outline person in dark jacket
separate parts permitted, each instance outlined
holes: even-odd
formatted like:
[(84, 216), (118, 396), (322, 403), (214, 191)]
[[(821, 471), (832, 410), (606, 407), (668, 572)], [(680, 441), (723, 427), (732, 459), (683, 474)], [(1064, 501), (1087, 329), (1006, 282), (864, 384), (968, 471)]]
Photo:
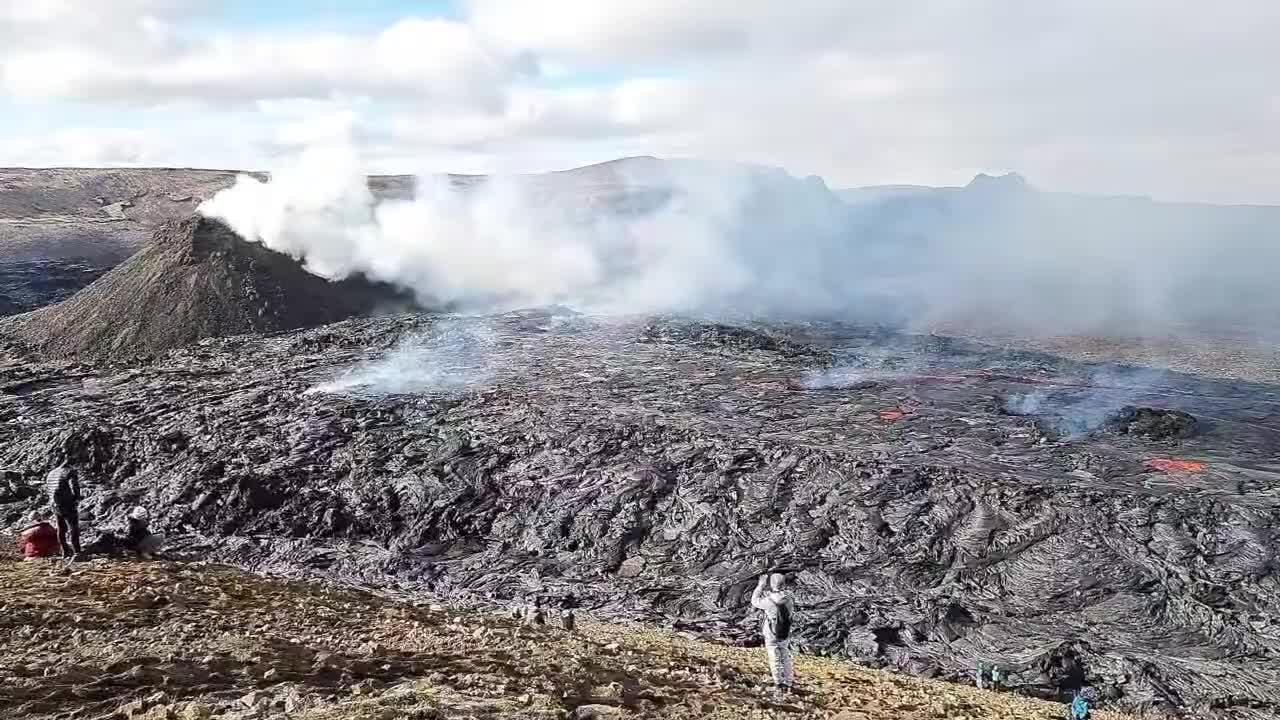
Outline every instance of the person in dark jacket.
[(46, 485), (49, 491), (52, 509), (56, 518), (58, 542), (64, 557), (72, 557), (81, 553), (78, 504), (81, 498), (81, 491), (78, 475), (64, 463), (49, 472), (46, 478)]

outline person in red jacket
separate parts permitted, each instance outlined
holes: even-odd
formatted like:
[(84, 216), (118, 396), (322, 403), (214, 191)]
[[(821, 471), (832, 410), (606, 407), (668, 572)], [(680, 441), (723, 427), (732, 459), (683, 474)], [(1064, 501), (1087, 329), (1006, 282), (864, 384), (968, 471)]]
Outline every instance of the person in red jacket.
[(39, 519), (19, 532), (18, 543), (24, 559), (32, 559), (56, 556), (60, 551), (60, 547), (57, 529), (45, 519)]

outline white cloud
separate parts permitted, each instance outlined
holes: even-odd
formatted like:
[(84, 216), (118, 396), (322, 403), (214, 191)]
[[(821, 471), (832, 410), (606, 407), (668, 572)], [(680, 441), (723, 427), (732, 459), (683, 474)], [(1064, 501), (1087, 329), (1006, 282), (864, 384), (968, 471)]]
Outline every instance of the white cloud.
[[(366, 151), (383, 166), (461, 161), (459, 170), (543, 163), (549, 168), (632, 153), (706, 156), (783, 165), (800, 174), (820, 173), (835, 186), (881, 182), (957, 183), (979, 170), (1017, 169), (1044, 187), (1221, 200), (1280, 201), (1280, 87), (1271, 78), (1280, 63), (1280, 6), (1268, 0), (1222, 0), (1210, 10), (1189, 0), (924, 0), (885, 4), (853, 0), (704, 0), (692, 3), (669, 0), (467, 0), (464, 20), (403, 18), (371, 33), (213, 29), (218, 4), (193, 0), (122, 0), (108, 4), (51, 0), (0, 6), (0, 93), (54, 116), (64, 100), (95, 107), (167, 108), (176, 127), (198, 105), (237, 124), (256, 109), (251, 145), (269, 157), (290, 151), (310, 135), (349, 126)], [(270, 107), (310, 99), (316, 112), (272, 113)], [(149, 158), (171, 142), (148, 132)]]
[(518, 87), (510, 89), (501, 112), (472, 111), (448, 112), (437, 108), (393, 118), (390, 129), (403, 142), (455, 148), (481, 148), (496, 152), (515, 142), (559, 140), (585, 141), (651, 135), (676, 129), (685, 116), (692, 88), (683, 80), (637, 78), (602, 87), (553, 89), (536, 87)]
[(138, 57), (154, 53), (174, 50), (182, 43), (175, 29), (177, 23), (201, 19), (202, 13), (211, 6), (209, 0), (116, 0), (100, 3), (89, 3), (78, 0), (5, 0), (0, 6), (0, 63), (4, 54), (60, 46), (64, 47), (89, 46), (120, 56)]
[(163, 146), (156, 143), (145, 131), (127, 128), (65, 128), (46, 133), (27, 135), (11, 135), (0, 139), (0, 155), (8, 165), (29, 166), (61, 165), (84, 166), (113, 166), (146, 165), (162, 160)]
[(134, 23), (120, 23), (110, 38), (127, 35), (141, 44), (133, 53), (113, 53), (113, 43), (96, 44), (73, 34), (74, 42), (61, 42), (66, 36), (53, 33), (45, 46), (12, 51), (4, 61), (2, 87), (16, 98), (150, 104), (183, 100), (215, 106), (279, 98), (322, 98), (345, 94), (404, 98), (493, 108), (501, 106), (503, 86), (531, 70), (525, 57), (495, 51), (467, 24), (441, 19), (406, 18), (374, 34), (215, 34), (196, 42), (174, 41), (162, 20), (145, 16)]
[[(680, 3), (673, 0), (551, 0), (534, 5), (516, 0), (470, 0), (473, 23), (511, 48), (535, 49), (563, 65), (588, 62), (615, 69), (678, 63), (698, 88), (688, 114), (681, 119), (694, 152), (782, 162), (797, 169), (824, 173), (840, 184), (890, 181), (958, 182), (975, 169), (1018, 168), (1047, 185), (1223, 199), (1280, 199), (1276, 98), (1280, 95), (1271, 68), (1280, 67), (1280, 6), (1266, 0), (1227, 0), (1210, 10), (1188, 0), (1090, 0), (1032, 3), (1003, 0), (925, 0), (898, 4), (818, 0)], [(1226, 187), (1206, 178), (1241, 175)]]
[(646, 2), (622, 0), (543, 0), (534, 4), (520, 0), (470, 0), (466, 3), (472, 22), (485, 33), (512, 47), (526, 48), (556, 55), (618, 60), (666, 60), (675, 55), (685, 58), (746, 51), (806, 47), (828, 42), (868, 11), (847, 0), (802, 0), (795, 2), (752, 0), (685, 2), (678, 0), (653, 0)]

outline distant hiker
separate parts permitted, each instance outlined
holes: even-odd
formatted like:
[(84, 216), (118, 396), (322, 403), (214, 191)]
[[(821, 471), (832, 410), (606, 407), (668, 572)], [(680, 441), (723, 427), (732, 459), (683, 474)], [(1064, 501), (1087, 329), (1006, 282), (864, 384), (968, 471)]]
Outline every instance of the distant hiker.
[(578, 600), (571, 591), (561, 598), (560, 605), (560, 616), (562, 628), (567, 631), (573, 631), (576, 626), (576, 622), (575, 611), (578, 607)]
[(1086, 687), (1077, 692), (1073, 698), (1066, 715), (1067, 720), (1090, 720), (1091, 716), (1092, 705), (1096, 700), (1096, 694), (1092, 687)]
[(45, 519), (36, 517), (32, 519), (32, 523), (19, 532), (18, 542), (21, 553), (26, 560), (55, 556), (60, 551), (57, 529)]
[(793, 663), (789, 645), (795, 604), (789, 593), (784, 590), (785, 576), (779, 573), (761, 575), (751, 598), (752, 606), (764, 612), (762, 629), (772, 677), (775, 688), (784, 691), (791, 691), (793, 684)]
[(526, 622), (536, 626), (544, 626), (546, 622), (545, 610), (543, 606), (543, 597), (539, 595), (535, 595), (526, 617)]
[(986, 663), (979, 661), (974, 674), (976, 688), (995, 690), (1000, 690), (1005, 679), (1005, 675), (999, 665)]
[(82, 496), (78, 475), (64, 462), (49, 472), (46, 478), (46, 484), (51, 500), (51, 507), (55, 515), (57, 524), (57, 540), (65, 558), (81, 553), (78, 504)]
[(988, 667), (989, 688), (995, 691), (1001, 690), (1006, 677), (1004, 672), (1000, 666), (993, 664)]
[(162, 547), (165, 538), (163, 534), (152, 533), (149, 528), (149, 513), (144, 507), (138, 506), (130, 512), (127, 519), (128, 527), (125, 538), (125, 546), (143, 559), (151, 560)]

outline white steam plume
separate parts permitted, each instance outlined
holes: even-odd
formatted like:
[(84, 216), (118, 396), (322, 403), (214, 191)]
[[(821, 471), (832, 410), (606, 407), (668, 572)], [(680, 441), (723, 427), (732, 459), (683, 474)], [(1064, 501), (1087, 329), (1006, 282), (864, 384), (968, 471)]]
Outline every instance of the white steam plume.
[[(606, 311), (643, 312), (685, 309), (715, 302), (746, 290), (754, 278), (730, 244), (734, 224), (739, 222), (748, 178), (740, 173), (690, 170), (674, 177), (675, 195), (661, 210), (632, 216), (588, 210), (591, 203), (626, 201), (626, 192), (645, 186), (645, 180), (620, 177), (565, 188), (539, 178), (492, 178), (465, 188), (443, 176), (418, 177), (414, 200), (375, 201), (359, 168), (359, 158), (349, 147), (333, 145), (308, 149), (296, 164), (272, 173), (269, 183), (245, 175), (200, 207), (200, 213), (226, 221), (239, 235), (300, 259), (315, 274), (334, 279), (357, 273), (412, 289), (424, 303), (490, 309), (558, 303)], [(577, 194), (567, 203), (565, 192)]]
[(355, 151), (345, 142), (312, 148), (265, 183), (246, 176), (201, 206), (201, 213), (222, 219), (243, 236), (301, 259), (312, 272), (334, 279), (356, 273), (413, 290), (423, 304), (473, 312), (555, 304), (596, 312), (639, 313), (663, 312), (873, 320), (924, 328), (986, 329), (1024, 334), (1174, 335), (1191, 326), (1257, 336), (1280, 331), (1280, 299), (1272, 277), (1280, 263), (1280, 209), (1161, 204), (1134, 198), (1095, 198), (1038, 192), (1014, 178), (980, 178), (970, 186), (882, 200), (843, 202), (818, 179), (800, 180), (779, 171), (733, 165), (637, 158), (568, 172), (455, 181), (443, 176), (420, 177), (412, 199), (374, 202)]
[(484, 323), (469, 323), (456, 320), (444, 322), (417, 336), (404, 340), (382, 357), (354, 368), (338, 377), (309, 389), (306, 394), (321, 393), (360, 395), (412, 394), (437, 392), (452, 393), (483, 385), (495, 377), (495, 367), (497, 334)]

